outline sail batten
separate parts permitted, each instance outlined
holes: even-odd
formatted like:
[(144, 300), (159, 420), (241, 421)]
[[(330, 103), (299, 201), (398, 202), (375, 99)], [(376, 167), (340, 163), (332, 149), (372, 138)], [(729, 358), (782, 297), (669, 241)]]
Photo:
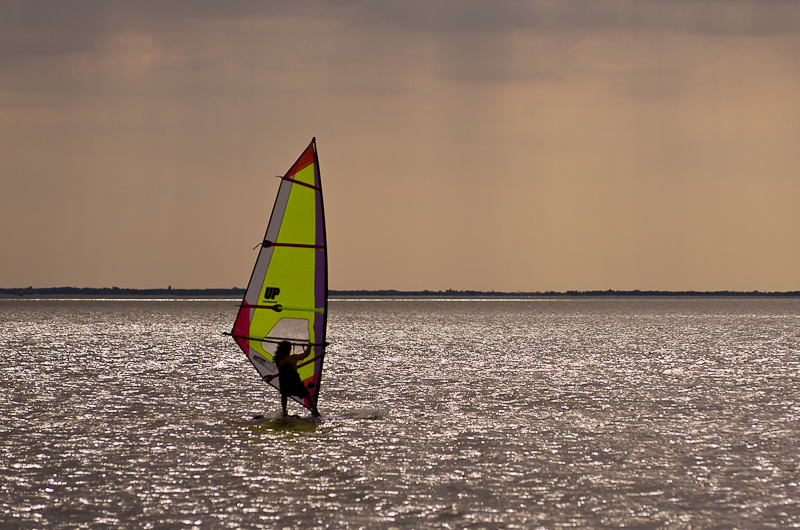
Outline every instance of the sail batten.
[(266, 248), (273, 247), (287, 247), (296, 248), (319, 249), (326, 249), (325, 245), (306, 244), (298, 243), (285, 243), (268, 241), (264, 241), (261, 246)]
[(296, 307), (277, 305), (268, 306), (262, 305), (253, 305), (245, 304), (243, 307), (258, 309), (267, 309), (275, 311), (297, 311), (314, 312), (321, 313), (325, 311), (325, 308)]
[[(298, 374), (313, 398), (318, 399), (326, 343), (327, 305), (328, 294), (327, 277), (327, 249), (322, 191), (315, 138), (281, 180), (265, 235), (243, 300), (231, 334), (262, 378), (275, 388), (279, 388), (277, 369), (272, 360), (278, 343), (284, 340), (299, 346), (312, 345), (308, 358), (298, 363)], [(299, 403), (310, 408), (306, 399), (296, 398)]]
[(310, 184), (293, 179), (292, 178), (283, 176), (284, 177), (279, 177), (286, 181), (288, 181), (319, 191), (322, 189), (318, 187), (311, 184)]

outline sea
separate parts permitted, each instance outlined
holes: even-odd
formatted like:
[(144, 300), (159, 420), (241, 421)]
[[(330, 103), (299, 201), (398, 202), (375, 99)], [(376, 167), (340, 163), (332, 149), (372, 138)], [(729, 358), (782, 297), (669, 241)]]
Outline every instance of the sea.
[(800, 527), (800, 298), (711, 297), (585, 297), (542, 299), (331, 299), (329, 308), (328, 347), (319, 403), (323, 418), (315, 422), (298, 404), (289, 404), (294, 418), (280, 419), (280, 394), (263, 383), (231, 338), (221, 334), (230, 330), (240, 301), (229, 299), (0, 299), (0, 529), (656, 529), (787, 529)]

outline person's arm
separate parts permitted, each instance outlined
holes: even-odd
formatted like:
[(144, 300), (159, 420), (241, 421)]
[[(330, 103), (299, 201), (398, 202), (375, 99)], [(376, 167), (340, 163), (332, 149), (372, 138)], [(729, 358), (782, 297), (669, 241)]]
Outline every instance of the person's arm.
[(293, 360), (296, 362), (300, 361), (306, 358), (309, 354), (311, 352), (312, 346), (310, 343), (303, 352), (296, 354), (292, 355)]

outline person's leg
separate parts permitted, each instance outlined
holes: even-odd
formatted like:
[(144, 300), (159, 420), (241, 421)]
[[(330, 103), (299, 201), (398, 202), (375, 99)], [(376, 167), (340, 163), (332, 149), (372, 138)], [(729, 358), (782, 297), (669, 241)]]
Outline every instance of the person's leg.
[(288, 416), (287, 407), (288, 402), (288, 398), (285, 396), (281, 396), (282, 413), (284, 417)]
[(311, 406), (312, 415), (315, 416), (320, 416), (320, 414), (317, 408), (316, 400), (314, 396), (310, 395), (306, 397), (308, 401)]

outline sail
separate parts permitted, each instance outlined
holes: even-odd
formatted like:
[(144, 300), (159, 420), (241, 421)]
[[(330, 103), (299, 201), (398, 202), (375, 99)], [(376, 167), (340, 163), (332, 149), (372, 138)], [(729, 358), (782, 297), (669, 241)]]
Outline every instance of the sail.
[[(263, 379), (279, 390), (278, 370), (273, 361), (277, 345), (284, 340), (292, 342), (294, 354), (309, 344), (314, 345), (308, 356), (297, 364), (299, 376), (314, 398), (318, 398), (326, 341), (327, 305), (328, 292), (326, 236), (320, 175), (315, 138), (282, 178), (264, 239), (249, 283), (231, 334)], [(297, 402), (310, 409), (308, 399), (294, 397)]]

